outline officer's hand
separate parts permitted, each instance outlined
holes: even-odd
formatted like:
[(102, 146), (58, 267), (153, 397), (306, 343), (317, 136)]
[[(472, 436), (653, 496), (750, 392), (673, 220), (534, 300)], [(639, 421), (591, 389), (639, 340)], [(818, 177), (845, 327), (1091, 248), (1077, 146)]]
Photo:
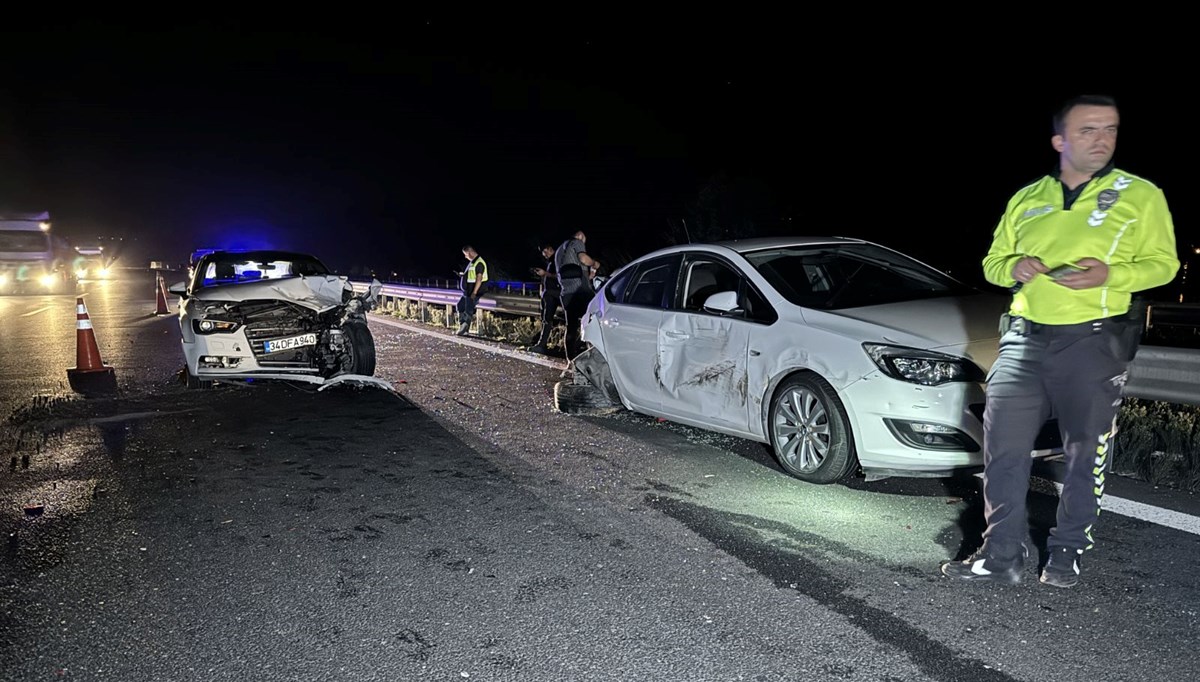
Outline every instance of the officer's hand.
[(547, 274), (545, 269), (539, 268), (535, 268), (534, 271), (536, 275), (540, 277), (544, 277)]
[(1048, 272), (1049, 268), (1045, 265), (1037, 257), (1027, 256), (1018, 261), (1014, 266), (1011, 275), (1017, 281), (1023, 283), (1027, 283), (1033, 279), (1036, 275), (1043, 273)]
[(1065, 275), (1054, 281), (1065, 287), (1078, 290), (1102, 286), (1107, 280), (1109, 272), (1108, 265), (1096, 258), (1082, 258), (1074, 264), (1086, 270)]

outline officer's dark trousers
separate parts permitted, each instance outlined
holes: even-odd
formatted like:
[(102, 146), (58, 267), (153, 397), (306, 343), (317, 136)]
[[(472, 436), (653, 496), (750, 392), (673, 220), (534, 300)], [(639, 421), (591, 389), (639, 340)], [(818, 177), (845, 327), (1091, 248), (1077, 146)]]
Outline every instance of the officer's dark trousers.
[(560, 298), (566, 322), (566, 329), (565, 342), (567, 359), (571, 360), (585, 349), (581, 339), (582, 319), (593, 296), (593, 292), (586, 288), (570, 288), (565, 285)]
[(1035, 437), (1048, 418), (1057, 417), (1064, 442), (1066, 471), (1057, 512), (1057, 523), (1047, 542), (1048, 548), (1067, 547), (1082, 550), (1092, 547), (1092, 530), (1098, 516), (1114, 423), (1127, 368), (1120, 345), (1120, 328), (1106, 325), (1097, 332), (1082, 324), (1062, 327), (1037, 326), (1025, 336), (1010, 330), (1000, 340), (999, 356), (989, 375), (984, 420), (985, 473), (984, 478), (985, 511), (988, 526), (984, 533), (985, 547), (1001, 556), (1015, 554), (1028, 534), (1026, 503)]
[(543, 294), (541, 298), (541, 311), (540, 316), (541, 328), (539, 337), (535, 345), (544, 348), (549, 342), (550, 336), (555, 324), (555, 317), (561, 304), (560, 297), (560, 293), (556, 289)]
[(476, 300), (469, 295), (464, 293), (456, 305), (456, 308), (460, 324), (466, 324), (469, 328), (475, 315), (477, 305)]

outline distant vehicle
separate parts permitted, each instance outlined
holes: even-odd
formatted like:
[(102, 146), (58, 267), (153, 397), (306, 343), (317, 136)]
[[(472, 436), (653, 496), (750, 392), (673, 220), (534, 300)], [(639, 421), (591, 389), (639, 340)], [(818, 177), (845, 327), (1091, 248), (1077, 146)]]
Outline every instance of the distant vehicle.
[(55, 241), (50, 232), (51, 226), (49, 213), (22, 213), (0, 212), (0, 294), (22, 293), (33, 294), (56, 293), (74, 293), (76, 289), (76, 279), (64, 259), (60, 257)]
[[(979, 291), (892, 249), (853, 238), (808, 238), (749, 240), (670, 247), (643, 256), (613, 274), (599, 289), (583, 320), (583, 338), (593, 346), (575, 360), (576, 374), (588, 378), (585, 384), (562, 382), (555, 388), (556, 403), (562, 411), (615, 404), (648, 415), (768, 444), (785, 472), (812, 483), (835, 483), (862, 470), (869, 479), (891, 476), (940, 477), (982, 466), (984, 379), (998, 352), (998, 318), (1007, 308), (1007, 297)], [(1058, 444), (1045, 430), (1035, 455), (1051, 454)]]
[(71, 265), (72, 270), (79, 281), (87, 281), (106, 280), (111, 278), (113, 274), (113, 261), (105, 252), (103, 246), (95, 245), (75, 246), (76, 255)]
[(376, 305), (382, 285), (376, 280), (363, 294), (356, 294), (347, 277), (332, 274), (316, 256), (292, 252), (256, 250), (252, 251), (213, 251), (200, 255), (193, 265), (190, 281), (173, 284), (168, 291), (181, 297), (179, 316), (187, 386), (195, 388), (207, 387), (214, 381), (242, 381), (260, 379), (289, 380), (318, 384), (348, 380), (387, 383), (369, 379), (375, 371), (375, 347), (365, 314)]

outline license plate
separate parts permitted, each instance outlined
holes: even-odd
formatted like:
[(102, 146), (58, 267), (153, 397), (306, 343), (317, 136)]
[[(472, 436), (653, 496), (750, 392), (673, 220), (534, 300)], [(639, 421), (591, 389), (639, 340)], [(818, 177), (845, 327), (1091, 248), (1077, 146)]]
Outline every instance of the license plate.
[(273, 340), (264, 342), (265, 350), (266, 353), (272, 353), (302, 347), (316, 345), (317, 341), (317, 335), (311, 333), (293, 337)]

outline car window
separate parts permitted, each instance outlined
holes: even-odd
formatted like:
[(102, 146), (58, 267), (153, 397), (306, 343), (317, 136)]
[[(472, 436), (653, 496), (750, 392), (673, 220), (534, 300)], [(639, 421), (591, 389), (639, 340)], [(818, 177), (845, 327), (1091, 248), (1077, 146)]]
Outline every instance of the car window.
[(744, 311), (744, 318), (767, 324), (772, 324), (779, 318), (776, 311), (750, 282), (743, 278), (739, 299), (739, 305)]
[(621, 303), (624, 299), (624, 295), (629, 282), (637, 270), (637, 267), (628, 268), (611, 278), (604, 286), (604, 294), (606, 299), (611, 302)]
[(692, 311), (701, 311), (707, 298), (716, 293), (726, 291), (739, 291), (741, 276), (726, 264), (713, 260), (692, 260), (686, 265), (683, 286), (682, 309)]
[(733, 266), (722, 260), (704, 257), (691, 257), (685, 266), (680, 301), (677, 307), (685, 311), (703, 312), (704, 303), (712, 294), (725, 291), (735, 291), (738, 295), (738, 306), (741, 310), (739, 316), (745, 319), (771, 324), (778, 319), (777, 313), (750, 281)]
[(979, 292), (937, 270), (891, 250), (871, 244), (849, 244), (836, 246), (775, 248), (744, 254), (747, 259), (778, 292), (791, 302), (800, 306), (828, 309), (840, 309), (938, 297), (966, 295)]
[(673, 295), (679, 256), (673, 255), (650, 260), (640, 265), (632, 278), (624, 302), (631, 305), (663, 307), (665, 296), (669, 293)]

